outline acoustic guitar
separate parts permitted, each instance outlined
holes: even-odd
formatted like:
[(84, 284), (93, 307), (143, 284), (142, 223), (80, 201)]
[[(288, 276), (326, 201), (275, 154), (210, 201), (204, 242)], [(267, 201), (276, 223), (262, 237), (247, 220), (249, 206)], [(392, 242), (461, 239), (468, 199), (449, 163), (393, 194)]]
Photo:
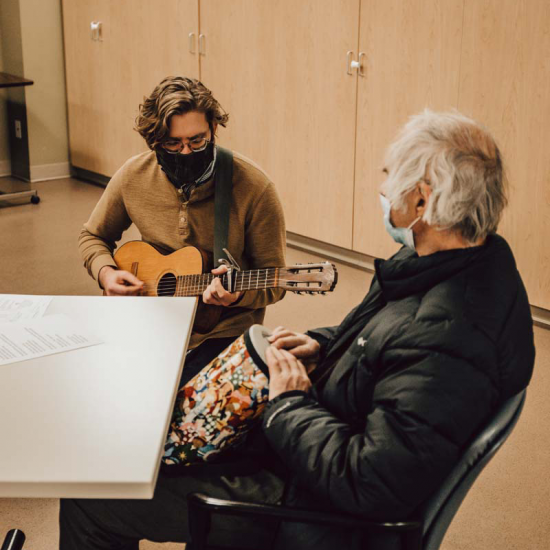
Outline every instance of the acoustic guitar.
[[(217, 275), (203, 272), (208, 264), (206, 253), (195, 247), (188, 246), (167, 255), (161, 255), (153, 246), (141, 241), (131, 241), (119, 248), (113, 257), (119, 269), (128, 271), (144, 282), (143, 296), (199, 297)], [(219, 277), (225, 289), (232, 292), (273, 288), (279, 288), (296, 293), (323, 294), (334, 290), (337, 282), (337, 268), (329, 262), (320, 263), (300, 264), (279, 268), (266, 268), (243, 271), (230, 268), (227, 273)], [(199, 300), (193, 331), (206, 334), (216, 325), (223, 310), (221, 306), (208, 305)]]

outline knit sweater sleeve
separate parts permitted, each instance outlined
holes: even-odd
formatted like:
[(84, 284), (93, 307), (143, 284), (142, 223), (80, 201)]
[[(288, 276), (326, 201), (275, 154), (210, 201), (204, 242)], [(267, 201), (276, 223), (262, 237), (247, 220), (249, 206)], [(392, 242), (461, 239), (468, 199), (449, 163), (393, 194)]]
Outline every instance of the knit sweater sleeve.
[(81, 230), (78, 242), (79, 250), (85, 266), (91, 276), (97, 280), (100, 269), (107, 265), (116, 267), (112, 254), (123, 233), (132, 223), (125, 206), (123, 198), (123, 186), (125, 178), (125, 167), (123, 166), (115, 174), (110, 181), (90, 217)]
[[(263, 192), (253, 205), (247, 217), (245, 232), (245, 252), (250, 261), (250, 269), (261, 269), (269, 267), (285, 267), (286, 230), (282, 206), (273, 184), (269, 182)], [(278, 301), (283, 298), (285, 291), (277, 288), (247, 291), (231, 306), (253, 309), (263, 308)]]

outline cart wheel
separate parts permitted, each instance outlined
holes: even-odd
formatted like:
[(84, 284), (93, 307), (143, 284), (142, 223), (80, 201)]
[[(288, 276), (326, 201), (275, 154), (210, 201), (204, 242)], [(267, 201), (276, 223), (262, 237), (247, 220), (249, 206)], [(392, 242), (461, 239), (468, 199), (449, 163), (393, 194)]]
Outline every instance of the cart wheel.
[(34, 195), (30, 197), (32, 198), (30, 199), (32, 204), (38, 204), (40, 201), (40, 197), (38, 195)]

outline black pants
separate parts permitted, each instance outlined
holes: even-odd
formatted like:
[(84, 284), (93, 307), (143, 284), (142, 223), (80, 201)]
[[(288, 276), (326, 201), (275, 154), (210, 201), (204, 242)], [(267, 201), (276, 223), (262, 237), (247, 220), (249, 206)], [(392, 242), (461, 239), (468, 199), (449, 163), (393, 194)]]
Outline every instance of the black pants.
[(227, 337), (207, 340), (196, 348), (188, 352), (186, 356), (181, 378), (180, 383), (180, 387), (185, 384), (198, 373), (211, 361), (233, 342), (235, 341), (237, 337)]
[[(156, 542), (189, 542), (188, 513), (186, 498), (189, 492), (202, 492), (214, 497), (268, 503), (280, 502), (283, 490), (283, 482), (271, 473), (262, 470), (249, 476), (211, 476), (204, 473), (171, 478), (161, 473), (158, 480), (153, 500), (129, 500), (63, 499), (60, 504), (60, 550), (139, 550), (139, 540), (147, 539)], [(230, 545), (240, 548), (266, 548), (276, 528), (274, 523), (240, 520), (236, 518), (214, 516), (209, 543), (219, 545)]]
[[(217, 465), (214, 474), (205, 464), (204, 468), (195, 469), (187, 475), (171, 476), (160, 473), (153, 500), (129, 500), (67, 499), (61, 500), (60, 513), (60, 550), (139, 550), (139, 540), (145, 539), (157, 542), (185, 542), (189, 540), (186, 497), (189, 492), (202, 492), (216, 497), (270, 503), (280, 502), (284, 483), (275, 475), (265, 470), (260, 470), (248, 475), (220, 475), (224, 468)], [(233, 541), (233, 545), (243, 548), (265, 545), (275, 527), (268, 523), (238, 521), (234, 518), (214, 520), (212, 527), (213, 541), (224, 542)], [(232, 342), (235, 338), (209, 339), (187, 355), (181, 381), (182, 386)], [(246, 538), (241, 538), (244, 531)]]

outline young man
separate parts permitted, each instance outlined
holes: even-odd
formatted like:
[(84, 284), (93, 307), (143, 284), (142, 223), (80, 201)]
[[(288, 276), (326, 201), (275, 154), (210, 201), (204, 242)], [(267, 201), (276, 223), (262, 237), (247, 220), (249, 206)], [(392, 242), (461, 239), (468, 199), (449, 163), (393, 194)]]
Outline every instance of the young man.
[[(226, 126), (228, 117), (210, 91), (198, 80), (180, 77), (169, 77), (164, 79), (143, 102), (136, 123), (136, 129), (145, 140), (150, 150), (131, 158), (116, 172), (80, 234), (79, 247), (86, 268), (109, 296), (138, 295), (144, 288), (144, 282), (130, 272), (117, 269), (112, 254), (123, 232), (134, 222), (144, 241), (165, 255), (187, 246), (194, 246), (207, 253), (214, 274), (220, 275), (227, 270), (212, 257), (214, 244), (214, 196), (217, 152), (215, 141), (217, 125)], [(273, 184), (260, 168), (238, 154), (234, 154), (232, 191), (227, 248), (242, 270), (285, 266), (285, 227), (282, 207)], [(266, 306), (282, 299), (284, 291), (272, 289), (230, 293), (223, 288), (219, 278), (215, 278), (203, 294), (202, 301), (206, 304), (223, 307), (218, 323), (205, 332), (193, 331), (184, 371), (184, 379), (188, 380), (248, 327), (263, 320)]]

